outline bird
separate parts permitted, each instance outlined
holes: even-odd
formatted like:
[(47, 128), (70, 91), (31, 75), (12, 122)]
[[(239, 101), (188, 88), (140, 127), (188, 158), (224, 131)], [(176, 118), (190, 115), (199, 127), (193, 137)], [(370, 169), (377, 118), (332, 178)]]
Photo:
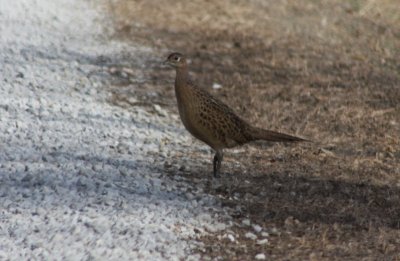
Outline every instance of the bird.
[(204, 89), (199, 87), (190, 79), (189, 75), (188, 64), (186, 56), (178, 52), (170, 53), (164, 63), (176, 69), (175, 86), (175, 93), (177, 101), (178, 109), (181, 120), (186, 129), (196, 138), (202, 141), (211, 147), (215, 152), (213, 160), (213, 177), (220, 177), (220, 169), (224, 154), (222, 150), (239, 146), (252, 141), (261, 140), (273, 142), (299, 142), (308, 140), (294, 136), (253, 126), (239, 116), (227, 105)]

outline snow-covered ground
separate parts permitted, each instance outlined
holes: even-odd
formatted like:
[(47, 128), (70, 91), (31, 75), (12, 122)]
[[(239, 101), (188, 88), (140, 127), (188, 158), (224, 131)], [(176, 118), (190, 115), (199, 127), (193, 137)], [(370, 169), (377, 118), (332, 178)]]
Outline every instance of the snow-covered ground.
[(168, 114), (160, 118), (140, 107), (125, 110), (107, 103), (106, 75), (92, 72), (102, 72), (105, 61), (117, 62), (122, 52), (137, 53), (139, 57), (151, 57), (152, 49), (128, 45), (102, 37), (103, 27), (101, 10), (95, 7), (102, 3), (79, 0), (20, 0), (16, 1), (0, 0), (0, 204), (0, 260), (160, 260), (199, 259), (191, 251), (196, 244), (195, 237), (207, 230), (224, 229), (228, 221), (215, 199), (198, 189), (191, 187), (179, 178), (168, 178), (160, 168), (154, 167), (154, 160), (150, 155), (173, 149), (167, 146), (159, 152), (163, 139), (175, 140), (175, 147), (188, 142), (190, 136), (182, 134), (182, 128)]

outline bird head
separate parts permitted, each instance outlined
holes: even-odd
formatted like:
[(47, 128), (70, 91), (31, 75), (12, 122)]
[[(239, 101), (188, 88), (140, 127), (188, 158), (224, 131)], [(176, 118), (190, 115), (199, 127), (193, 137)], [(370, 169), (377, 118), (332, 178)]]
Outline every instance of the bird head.
[(171, 53), (166, 60), (165, 63), (175, 68), (177, 68), (181, 67), (186, 66), (186, 59), (184, 55), (180, 53), (174, 52), (176, 53)]

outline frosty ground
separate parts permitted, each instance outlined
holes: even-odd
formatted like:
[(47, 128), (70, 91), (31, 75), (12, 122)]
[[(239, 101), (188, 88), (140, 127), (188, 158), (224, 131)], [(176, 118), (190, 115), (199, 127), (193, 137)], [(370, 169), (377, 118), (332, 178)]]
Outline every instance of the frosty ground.
[[(156, 0), (110, 0), (104, 1), (30, 0), (10, 1), (0, 0), (0, 215), (0, 259), (135, 260), (191, 260), (250, 260), (254, 259), (291, 260), (398, 260), (400, 251), (400, 106), (400, 32), (400, 7), (396, 0), (319, 1), (227, 0), (214, 1)], [(210, 189), (211, 154), (209, 148), (191, 138), (183, 128), (178, 117), (173, 86), (174, 71), (163, 68), (160, 63), (170, 51), (181, 51), (191, 58), (190, 69), (196, 83), (221, 99), (253, 125), (313, 139), (314, 143), (291, 146), (257, 143), (225, 152), (222, 186)]]
[[(179, 124), (177, 117), (166, 113), (159, 107), (148, 109), (138, 106), (125, 109), (106, 102), (111, 97), (107, 88), (109, 76), (108, 70), (115, 64), (135, 64), (143, 67), (145, 62), (160, 59), (150, 48), (109, 40), (104, 36), (105, 28), (99, 2), (64, 0), (10, 1), (0, 0), (0, 142), (0, 259), (5, 260), (62, 260), (132, 260), (199, 259), (191, 250), (199, 244), (195, 239), (209, 231), (225, 230), (229, 224), (229, 219), (215, 198), (204, 193), (201, 186), (188, 185), (181, 176), (165, 175), (162, 167), (171, 150), (187, 148), (192, 141)], [(134, 77), (140, 81), (141, 75), (139, 69)], [(200, 149), (204, 149), (201, 145), (193, 144)], [(182, 163), (186, 152), (182, 151)]]

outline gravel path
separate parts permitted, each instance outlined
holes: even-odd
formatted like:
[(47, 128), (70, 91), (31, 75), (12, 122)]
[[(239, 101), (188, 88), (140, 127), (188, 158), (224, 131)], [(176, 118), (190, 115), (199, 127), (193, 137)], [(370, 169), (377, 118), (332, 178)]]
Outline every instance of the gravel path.
[[(194, 239), (208, 230), (225, 230), (227, 219), (214, 198), (187, 184), (178, 176), (170, 179), (149, 155), (160, 153), (160, 144), (164, 139), (175, 140), (174, 147), (189, 143), (188, 135), (182, 135), (182, 129), (171, 116), (157, 116), (140, 107), (125, 110), (107, 103), (108, 93), (106, 88), (107, 74), (95, 73), (104, 71), (104, 63), (117, 63), (121, 53), (137, 53), (139, 57), (151, 57), (151, 50), (144, 47), (134, 47), (102, 37), (102, 13), (91, 1), (73, 0), (24, 0), (14, 1), (0, 0), (0, 142), (0, 260), (162, 260), (199, 259), (191, 251), (198, 243)], [(174, 149), (165, 145), (164, 152)]]

